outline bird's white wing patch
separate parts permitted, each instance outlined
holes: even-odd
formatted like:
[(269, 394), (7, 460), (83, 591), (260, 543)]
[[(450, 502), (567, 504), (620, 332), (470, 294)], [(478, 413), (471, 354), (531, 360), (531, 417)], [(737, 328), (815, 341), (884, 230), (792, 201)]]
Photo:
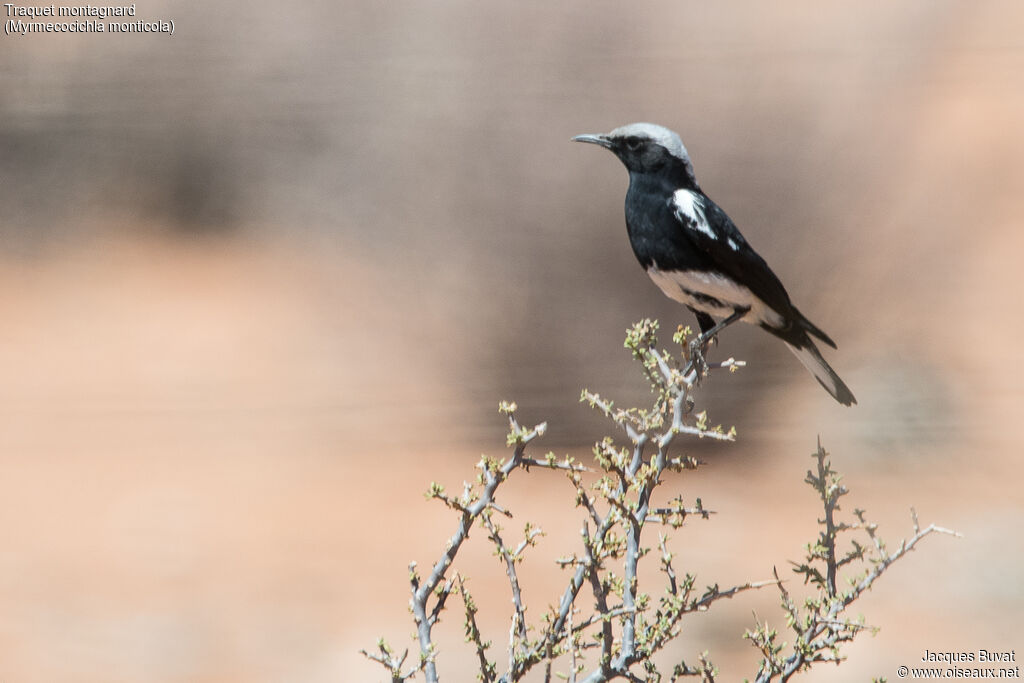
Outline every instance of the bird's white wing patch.
[(689, 190), (681, 189), (673, 193), (672, 203), (675, 214), (688, 228), (699, 232), (714, 240), (719, 238), (709, 225), (705, 215), (703, 201), (699, 195)]

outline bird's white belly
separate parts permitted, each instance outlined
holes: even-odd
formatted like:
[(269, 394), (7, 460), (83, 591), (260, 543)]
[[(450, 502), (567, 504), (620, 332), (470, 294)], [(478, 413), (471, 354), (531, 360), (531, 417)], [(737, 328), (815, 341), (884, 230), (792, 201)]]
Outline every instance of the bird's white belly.
[(770, 308), (747, 288), (719, 274), (699, 271), (662, 271), (655, 265), (647, 270), (649, 276), (665, 295), (672, 299), (699, 311), (718, 317), (731, 316), (737, 309), (748, 308), (751, 310), (741, 319), (754, 325), (764, 323), (773, 327), (780, 326), (783, 321), (780, 315)]

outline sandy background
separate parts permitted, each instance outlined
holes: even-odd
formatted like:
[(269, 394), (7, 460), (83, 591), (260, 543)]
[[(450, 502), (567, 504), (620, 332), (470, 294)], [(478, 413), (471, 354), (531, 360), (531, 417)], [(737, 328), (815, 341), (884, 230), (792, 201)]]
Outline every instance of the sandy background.
[[(499, 399), (516, 399), (524, 422), (550, 421), (538, 449), (582, 455), (608, 430), (576, 400), (584, 385), (625, 403), (646, 402), (646, 387), (620, 346), (625, 328), (641, 316), (659, 317), (669, 329), (691, 317), (654, 288), (630, 254), (621, 217), (626, 175), (611, 156), (567, 140), (636, 120), (654, 120), (681, 131), (702, 182), (779, 274), (802, 310), (840, 343), (828, 356), (861, 403), (849, 411), (833, 404), (779, 343), (754, 329), (730, 329), (722, 347), (751, 366), (712, 383), (700, 395), (715, 421), (737, 425), (737, 444), (693, 444), (710, 466), (669, 485), (720, 513), (679, 533), (681, 565), (709, 584), (767, 578), (814, 536), (815, 500), (801, 480), (819, 433), (853, 491), (848, 507), (866, 507), (892, 545), (911, 531), (908, 508), (965, 536), (930, 539), (879, 583), (855, 610), (883, 630), (847, 649), (851, 661), (804, 676), (809, 681), (871, 680), (933, 651), (1024, 650), (1024, 498), (1019, 485), (1022, 332), (1020, 254), (1024, 246), (1024, 10), (1017, 2), (938, 3), (921, 0), (810, 10), (803, 3), (520, 3), (504, 6), (475, 3), (138, 3), (140, 19), (175, 19), (175, 35), (35, 35), (0, 37), (0, 647), (3, 681), (376, 681), (384, 676), (356, 653), (382, 635), (403, 644), (408, 633), (406, 564), (435, 559), (454, 521), (420, 495), (432, 479), (458, 489), (481, 453), (503, 454)], [(510, 483), (504, 501), (524, 519), (550, 520), (523, 584), (537, 617), (563, 583), (549, 562), (574, 540), (580, 521), (558, 476), (536, 471)], [(690, 659), (707, 647), (726, 681), (753, 675), (757, 653), (739, 637), (757, 615), (781, 623), (774, 594), (763, 591), (696, 618), (671, 655)], [(480, 534), (465, 560), (479, 601), (497, 615), (485, 624), (497, 643), (507, 636), (506, 585)], [(447, 680), (473, 680), (453, 612), (441, 664)]]

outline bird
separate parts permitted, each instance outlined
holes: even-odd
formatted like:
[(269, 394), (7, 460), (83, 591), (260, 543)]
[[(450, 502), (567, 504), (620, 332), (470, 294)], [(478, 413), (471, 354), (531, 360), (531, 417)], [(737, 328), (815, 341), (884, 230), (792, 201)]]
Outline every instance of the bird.
[(666, 127), (650, 123), (632, 123), (605, 133), (573, 136), (573, 141), (598, 145), (613, 152), (629, 171), (629, 185), (625, 200), (625, 218), (630, 245), (639, 263), (662, 292), (694, 313), (702, 333), (699, 339), (702, 344), (714, 339), (723, 328), (737, 321), (754, 324), (783, 341), (815, 379), (837, 401), (847, 407), (857, 403), (853, 393), (821, 355), (814, 338), (836, 349), (835, 342), (794, 306), (784, 286), (763, 258), (751, 247), (729, 216), (703, 191), (697, 181), (690, 157), (679, 135)]

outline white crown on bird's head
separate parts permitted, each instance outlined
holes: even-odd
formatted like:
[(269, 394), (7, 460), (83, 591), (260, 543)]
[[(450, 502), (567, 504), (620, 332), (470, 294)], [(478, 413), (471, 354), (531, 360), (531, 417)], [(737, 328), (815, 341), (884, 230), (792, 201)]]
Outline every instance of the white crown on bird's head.
[(611, 138), (621, 138), (634, 137), (650, 139), (664, 148), (675, 157), (689, 164), (689, 155), (679, 135), (672, 130), (656, 124), (644, 122), (638, 122), (625, 125), (615, 129), (607, 135)]

